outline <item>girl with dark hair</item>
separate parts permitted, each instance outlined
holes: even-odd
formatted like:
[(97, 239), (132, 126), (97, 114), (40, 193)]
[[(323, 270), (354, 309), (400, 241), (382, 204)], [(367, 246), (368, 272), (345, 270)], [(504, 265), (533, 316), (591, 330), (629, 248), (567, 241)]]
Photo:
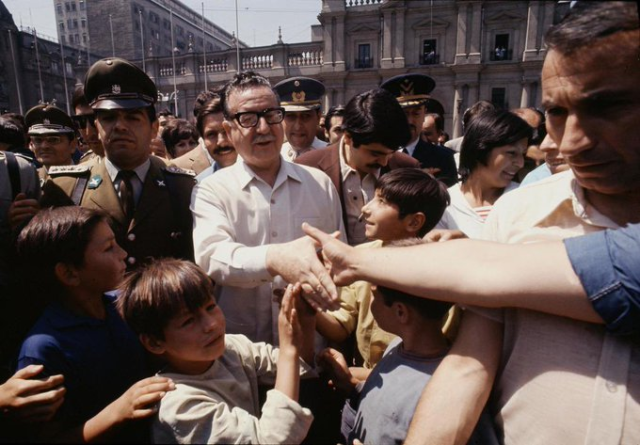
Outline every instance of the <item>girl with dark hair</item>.
[(512, 181), (524, 164), (524, 159), (532, 129), (526, 122), (514, 114), (503, 110), (488, 110), (473, 120), (465, 134), (461, 148), (459, 173), (462, 181), (448, 189), (452, 201), (436, 228), (440, 229), (459, 230), (471, 238), (479, 238), (482, 233), (484, 222), (495, 202), (502, 194), (518, 187), (518, 183)]

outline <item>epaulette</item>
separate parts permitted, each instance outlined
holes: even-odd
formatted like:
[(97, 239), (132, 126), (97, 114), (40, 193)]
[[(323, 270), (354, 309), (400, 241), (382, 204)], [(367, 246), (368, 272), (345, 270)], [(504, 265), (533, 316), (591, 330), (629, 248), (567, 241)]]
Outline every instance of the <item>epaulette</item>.
[(84, 164), (80, 164), (76, 165), (54, 166), (49, 168), (48, 173), (50, 176), (65, 175), (81, 175), (90, 172), (90, 165)]
[(163, 171), (174, 174), (183, 175), (194, 177), (196, 176), (195, 171), (192, 170), (182, 169), (173, 165), (169, 165), (167, 166), (162, 168)]

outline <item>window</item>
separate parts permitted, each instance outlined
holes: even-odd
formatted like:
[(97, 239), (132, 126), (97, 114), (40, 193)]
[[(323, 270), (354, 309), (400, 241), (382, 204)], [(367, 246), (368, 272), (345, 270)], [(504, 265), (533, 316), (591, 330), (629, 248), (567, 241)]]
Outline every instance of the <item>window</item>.
[(83, 17), (81, 20), (81, 26), (83, 29), (86, 28), (86, 21)]
[(66, 45), (66, 39), (65, 35), (61, 35), (61, 43), (64, 45)]
[(72, 75), (73, 73), (73, 67), (71, 63), (67, 62), (65, 64), (65, 69), (66, 67), (67, 74)]
[(79, 20), (75, 19), (73, 21), (73, 27), (74, 29), (78, 29), (78, 21)]
[(490, 56), (490, 60), (499, 61), (512, 59), (512, 51), (509, 47), (509, 34), (504, 33), (502, 34), (496, 34), (494, 47), (491, 55)]
[(494, 106), (499, 109), (507, 109), (506, 96), (506, 88), (492, 88), (491, 93), (491, 101)]
[(439, 54), (437, 54), (437, 39), (425, 39), (423, 42), (421, 64), (426, 65), (430, 65), (439, 63)]
[(74, 13), (77, 9), (76, 10), (76, 5), (75, 3), (71, 3), (71, 9)]
[(63, 8), (61, 3), (57, 3), (59, 4), (56, 4), (56, 10), (58, 15), (62, 15), (63, 13)]
[(371, 45), (367, 43), (368, 44), (358, 44), (358, 52), (357, 57), (355, 63), (355, 67), (359, 69), (368, 68), (373, 68), (373, 61), (371, 55)]
[(59, 30), (63, 32), (64, 32), (65, 28), (64, 22), (62, 21), (60, 21), (58, 25), (59, 25)]
[(68, 3), (65, 3), (65, 10), (66, 12), (70, 12), (71, 8), (70, 7), (70, 3), (66, 2)]
[(80, 0), (79, 3), (79, 9), (81, 10), (85, 10), (86, 6), (86, 5), (84, 0)]
[(86, 44), (88, 39), (86, 34), (84, 34), (82, 35), (83, 43)]

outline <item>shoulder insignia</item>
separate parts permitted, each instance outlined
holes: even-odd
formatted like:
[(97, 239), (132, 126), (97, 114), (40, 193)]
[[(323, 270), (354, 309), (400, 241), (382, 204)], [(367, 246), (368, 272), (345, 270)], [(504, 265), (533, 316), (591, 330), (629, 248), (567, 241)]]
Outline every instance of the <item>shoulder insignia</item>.
[(86, 164), (80, 164), (78, 165), (56, 166), (49, 167), (48, 173), (50, 176), (63, 175), (80, 175), (86, 173), (90, 171), (90, 166)]
[(103, 180), (101, 176), (99, 175), (94, 175), (90, 180), (88, 183), (88, 188), (91, 189), (96, 189), (99, 187)]
[(176, 174), (180, 174), (190, 176), (195, 176), (195, 172), (192, 170), (182, 169), (173, 165), (169, 165), (165, 167), (163, 167), (163, 170), (169, 173)]

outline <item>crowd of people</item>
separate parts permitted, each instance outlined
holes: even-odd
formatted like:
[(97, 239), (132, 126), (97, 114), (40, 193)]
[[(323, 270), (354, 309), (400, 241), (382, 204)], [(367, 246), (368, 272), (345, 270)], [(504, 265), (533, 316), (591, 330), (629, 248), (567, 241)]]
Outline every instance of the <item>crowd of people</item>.
[(635, 2), (577, 2), (566, 17), (546, 33), (547, 52), (541, 75), (543, 113), (534, 108), (503, 111), (482, 100), (464, 112), (462, 137), (450, 141), (444, 131), (442, 105), (429, 96), (436, 86), (432, 77), (415, 73), (398, 75), (322, 113), (324, 85), (316, 79), (294, 76), (275, 85), (253, 71), (238, 73), (220, 89), (199, 94), (190, 121), (156, 109), (157, 91), (154, 82), (133, 63), (114, 57), (95, 62), (72, 98), (74, 116), (46, 103), (35, 106), (24, 115), (5, 114), (0, 124), (0, 442), (306, 443), (381, 444), (636, 444), (640, 442), (640, 98), (639, 19)]

